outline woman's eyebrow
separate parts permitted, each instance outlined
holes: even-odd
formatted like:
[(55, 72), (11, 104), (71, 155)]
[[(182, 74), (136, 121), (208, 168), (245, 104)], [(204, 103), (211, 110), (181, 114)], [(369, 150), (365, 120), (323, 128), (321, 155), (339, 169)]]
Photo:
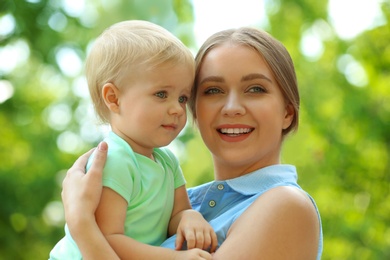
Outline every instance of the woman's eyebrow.
[(272, 80), (263, 74), (256, 73), (252, 73), (242, 77), (241, 79), (242, 83), (243, 81), (247, 81), (255, 79), (263, 79), (269, 81), (271, 84), (272, 82)]
[(206, 82), (217, 82), (222, 83), (226, 81), (222, 78), (224, 77), (214, 76), (210, 76), (208, 77), (207, 77), (203, 79), (202, 80), (199, 84), (201, 85), (202, 84)]

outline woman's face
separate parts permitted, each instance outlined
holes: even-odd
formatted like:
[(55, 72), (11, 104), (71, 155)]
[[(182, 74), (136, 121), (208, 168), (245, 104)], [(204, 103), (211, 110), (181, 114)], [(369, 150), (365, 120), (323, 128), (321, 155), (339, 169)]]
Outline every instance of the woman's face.
[(226, 43), (213, 48), (204, 58), (197, 76), (198, 88), (196, 96), (196, 121), (203, 139), (213, 156), (216, 179), (222, 180), (240, 176), (266, 166), (280, 163), (280, 152), (282, 140), (282, 130), (287, 128), (291, 124), (293, 117), (293, 109), (285, 104), (282, 94), (271, 71), (262, 56), (255, 50), (247, 46), (230, 44)]

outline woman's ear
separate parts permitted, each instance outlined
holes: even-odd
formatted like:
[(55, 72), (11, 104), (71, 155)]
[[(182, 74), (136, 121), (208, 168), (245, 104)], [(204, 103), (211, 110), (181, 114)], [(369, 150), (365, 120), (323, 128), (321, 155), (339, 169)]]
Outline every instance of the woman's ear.
[(119, 91), (117, 87), (113, 84), (111, 83), (107, 83), (103, 86), (102, 91), (102, 97), (106, 105), (111, 112), (115, 113), (119, 113), (119, 100), (118, 102), (119, 95)]
[(285, 110), (285, 116), (283, 124), (283, 130), (285, 130), (290, 127), (292, 123), (295, 116), (295, 111), (293, 106), (290, 102), (290, 104), (287, 104)]

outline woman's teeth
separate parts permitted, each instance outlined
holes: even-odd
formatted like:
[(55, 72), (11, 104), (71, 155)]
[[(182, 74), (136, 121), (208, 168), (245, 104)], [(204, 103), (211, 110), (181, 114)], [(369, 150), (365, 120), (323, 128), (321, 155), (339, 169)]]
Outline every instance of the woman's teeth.
[(252, 131), (252, 129), (248, 128), (221, 128), (219, 131), (223, 134), (236, 134), (234, 135), (241, 134), (246, 134)]

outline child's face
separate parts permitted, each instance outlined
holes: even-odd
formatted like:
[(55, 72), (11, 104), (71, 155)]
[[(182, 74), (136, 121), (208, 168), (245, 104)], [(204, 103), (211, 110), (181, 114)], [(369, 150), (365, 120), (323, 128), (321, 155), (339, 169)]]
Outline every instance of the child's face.
[(131, 76), (124, 76), (118, 98), (119, 108), (119, 112), (112, 117), (111, 125), (114, 131), (127, 141), (135, 152), (142, 154), (149, 157), (153, 148), (165, 146), (175, 139), (186, 123), (186, 104), (190, 94), (193, 81), (194, 72), (190, 67), (179, 64), (169, 63), (157, 66), (153, 69), (138, 68), (136, 72), (132, 71)]

